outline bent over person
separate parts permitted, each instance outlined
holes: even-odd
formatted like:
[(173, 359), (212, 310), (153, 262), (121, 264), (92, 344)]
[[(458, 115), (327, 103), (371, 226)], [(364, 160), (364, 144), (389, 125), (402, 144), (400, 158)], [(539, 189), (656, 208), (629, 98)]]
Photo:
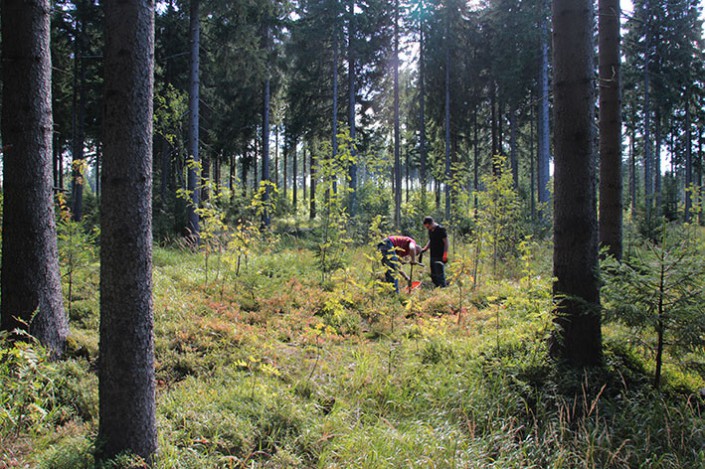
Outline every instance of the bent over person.
[(422, 251), (413, 238), (406, 236), (390, 236), (381, 241), (377, 246), (382, 255), (382, 264), (386, 267), (385, 276), (386, 281), (394, 286), (396, 292), (399, 293), (399, 287), (398, 280), (395, 273), (398, 272), (405, 280), (409, 281), (409, 276), (400, 268), (401, 264), (400, 258), (410, 257), (413, 262), (418, 254)]
[(445, 264), (448, 258), (448, 241), (446, 229), (434, 221), (433, 217), (424, 217), (423, 224), (429, 233), (429, 242), (422, 248), (421, 253), (430, 250), (430, 260), (431, 276), (433, 284), (437, 287), (446, 287), (445, 270)]

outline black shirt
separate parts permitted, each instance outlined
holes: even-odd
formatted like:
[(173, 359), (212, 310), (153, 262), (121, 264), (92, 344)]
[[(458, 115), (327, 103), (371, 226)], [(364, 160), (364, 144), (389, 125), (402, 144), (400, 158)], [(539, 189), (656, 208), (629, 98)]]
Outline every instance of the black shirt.
[(441, 225), (437, 225), (432, 231), (429, 231), (429, 246), (430, 254), (431, 258), (441, 259), (443, 255), (444, 251), (444, 241), (447, 237), (447, 233), (445, 228)]

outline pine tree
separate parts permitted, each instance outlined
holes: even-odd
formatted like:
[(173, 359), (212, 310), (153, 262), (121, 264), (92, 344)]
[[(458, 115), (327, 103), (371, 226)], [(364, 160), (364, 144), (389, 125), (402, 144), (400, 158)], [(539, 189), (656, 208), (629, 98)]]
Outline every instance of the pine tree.
[(2, 5), (2, 85), (3, 194), (1, 292), (2, 300), (0, 308), (2, 330), (27, 329), (57, 357), (63, 352), (68, 332), (68, 322), (63, 309), (52, 193), (52, 130), (50, 34), (50, 4), (48, 0), (29, 2), (14, 0), (3, 0)]
[(154, 6), (151, 2), (106, 2), (105, 97), (105, 141), (103, 179), (104, 195), (101, 200), (100, 341), (99, 386), (100, 410), (98, 458), (108, 459), (124, 452), (131, 452), (149, 461), (157, 449), (152, 288), (152, 211), (151, 207), (152, 175), (152, 130)]

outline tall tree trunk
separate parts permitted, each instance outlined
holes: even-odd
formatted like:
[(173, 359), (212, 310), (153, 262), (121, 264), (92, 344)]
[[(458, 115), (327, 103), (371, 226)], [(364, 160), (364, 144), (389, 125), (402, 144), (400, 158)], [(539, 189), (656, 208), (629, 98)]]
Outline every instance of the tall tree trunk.
[(530, 109), (530, 117), (529, 121), (530, 133), (529, 139), (530, 145), (529, 152), (530, 158), (529, 156), (530, 167), (529, 171), (530, 177), (530, 213), (532, 221), (536, 221), (536, 165), (538, 154), (535, 154), (534, 143), (535, 145), (534, 123), (535, 119), (534, 114), (534, 109), (533, 105)]
[[(199, 14), (200, 0), (190, 0), (190, 58), (189, 81), (189, 115), (188, 138), (188, 157), (192, 158), (194, 162), (199, 162), (199, 106), (200, 84), (199, 78), (200, 62), (199, 56), (200, 40), (200, 23)], [(191, 194), (191, 200), (187, 207), (188, 214), (187, 231), (192, 243), (197, 246), (199, 242), (199, 217), (196, 211), (200, 203), (200, 195), (197, 172), (194, 167), (189, 167), (188, 172), (187, 188)]]
[(609, 253), (617, 259), (622, 258), (622, 219), (623, 215), (622, 188), (622, 143), (621, 132), (622, 120), (621, 116), (620, 67), (620, 21), (621, 13), (619, 0), (599, 0), (598, 25), (599, 49), (599, 144), (600, 166), (599, 229), (600, 245), (607, 247)]
[(394, 63), (394, 139), (394, 198), (395, 202), (394, 211), (394, 224), (397, 229), (401, 228), (401, 211), (402, 195), (401, 172), (400, 149), (400, 135), (399, 92), (399, 0), (395, 0), (394, 25), (394, 55), (393, 59)]
[(593, 0), (553, 0), (554, 85), (555, 159), (554, 245), (554, 296), (557, 306), (555, 342), (557, 354), (573, 366), (589, 366), (601, 363), (601, 327), (599, 302), (598, 251), (595, 175), (593, 73), (594, 55), (592, 43), (593, 19)]
[(510, 165), (512, 173), (512, 178), (515, 190), (519, 188), (519, 165), (517, 151), (517, 135), (519, 123), (518, 120), (518, 113), (512, 106), (509, 111), (510, 139)]
[[(425, 206), (427, 186), (428, 185), (427, 168), (427, 152), (426, 133), (425, 110), (425, 42), (424, 19), (423, 11), (420, 16), (419, 31), (419, 76), (418, 81), (419, 85), (419, 130), (420, 176), (421, 191), (423, 204)], [(422, 3), (422, 11), (423, 9), (423, 1)]]
[(105, 2), (105, 56), (104, 135), (105, 141), (103, 178), (104, 196), (101, 204), (100, 335), (99, 382), (100, 408), (99, 412), (98, 459), (108, 459), (124, 452), (134, 453), (150, 461), (157, 449), (152, 288), (152, 156), (153, 110), (154, 4), (150, 1)]
[(631, 130), (631, 135), (629, 147), (630, 157), (630, 166), (631, 170), (630, 179), (631, 219), (635, 219), (637, 208), (637, 178), (636, 155), (636, 124)]
[(315, 219), (317, 214), (316, 209), (316, 165), (314, 161), (314, 153), (311, 147), (309, 150), (310, 158), (310, 187), (309, 210), (309, 217), (311, 220)]
[[(333, 77), (332, 104), (332, 134), (331, 139), (332, 157), (334, 160), (337, 156), (338, 150), (338, 143), (337, 139), (338, 131), (338, 105), (339, 101), (338, 94), (338, 84), (339, 74), (338, 70), (339, 50), (337, 32), (337, 26), (333, 32), (333, 50), (332, 73)], [(337, 192), (337, 181), (335, 178), (332, 183), (332, 188), (334, 193)], [(327, 192), (326, 196), (327, 198), (331, 195)]]
[(287, 135), (285, 133), (284, 138), (284, 144), (282, 153), (282, 166), (281, 170), (282, 174), (282, 190), (283, 196), (285, 201), (288, 201), (288, 167), (289, 163), (290, 147), (288, 143)]
[(549, 188), (550, 166), (550, 139), (549, 116), (549, 84), (548, 75), (549, 63), (548, 44), (549, 38), (548, 27), (546, 18), (542, 14), (540, 27), (541, 31), (541, 55), (539, 77), (540, 88), (539, 93), (538, 124), (538, 161), (537, 190), (538, 188), (539, 216), (541, 220), (545, 219), (547, 214), (544, 212), (549, 210), (550, 193)]
[(656, 107), (654, 115), (654, 151), (650, 158), (653, 170), (653, 185), (654, 213), (657, 219), (663, 215), (663, 198), (662, 189), (661, 166), (661, 160), (660, 155), (663, 141), (660, 110)]
[(445, 147), (445, 169), (444, 173), (445, 191), (445, 219), (450, 221), (451, 207), (451, 168), (450, 164), (451, 160), (451, 122), (450, 117), (451, 113), (450, 108), (450, 69), (451, 63), (450, 56), (450, 30), (449, 26), (450, 20), (447, 14), (446, 20), (445, 43), (445, 94), (444, 107)]
[(491, 89), (490, 91), (491, 123), (491, 156), (493, 175), (500, 176), (502, 167), (497, 166), (495, 156), (500, 154), (498, 135), (498, 127), (497, 104), (496, 85), (493, 81), (490, 85)]
[[(647, 24), (647, 31), (645, 39), (645, 61), (643, 73), (644, 94), (643, 117), (644, 175), (644, 183), (645, 213), (648, 226), (651, 222), (653, 205), (653, 183), (652, 170), (651, 139), (650, 132), (651, 130), (650, 73), (651, 33), (649, 24)], [(644, 10), (649, 12), (649, 0), (645, 0)]]
[(307, 179), (306, 156), (306, 142), (303, 142), (302, 151), (302, 200), (305, 201), (307, 196), (307, 182), (306, 184)]
[(72, 169), (72, 185), (71, 200), (72, 218), (77, 221), (82, 220), (83, 210), (83, 191), (86, 171), (84, 153), (86, 109), (86, 68), (83, 53), (85, 49), (85, 13), (83, 12), (84, 2), (77, 2), (76, 22), (74, 44), (74, 83), (72, 112), (73, 116)]
[(692, 211), (693, 185), (692, 145), (692, 137), (690, 103), (690, 86), (688, 86), (685, 95), (685, 151), (685, 222), (691, 222)]
[[(262, 181), (267, 182), (271, 180), (270, 171), (270, 91), (270, 78), (268, 77), (264, 81), (263, 100), (263, 113), (262, 136)], [(271, 220), (271, 215), (266, 209), (262, 215), (262, 222), (264, 226), (270, 226)], [(269, 200), (270, 194), (270, 188), (267, 186), (263, 195), (263, 200), (265, 203)]]
[(473, 210), (474, 211), (473, 215), (476, 220), (478, 216), (479, 202), (477, 193), (480, 191), (479, 184), (480, 158), (479, 135), (479, 125), (477, 117), (477, 108), (473, 113), (473, 139), (474, 143), (473, 172), (473, 186), (475, 193), (474, 197)]
[(701, 209), (698, 215), (699, 219), (699, 224), (702, 226), (705, 219), (702, 208), (704, 200), (703, 199), (703, 136), (704, 130), (702, 126), (699, 126), (698, 131), (698, 148), (697, 181), (696, 188), (697, 200)]
[(296, 214), (298, 206), (298, 195), (297, 191), (298, 189), (298, 185), (297, 181), (299, 176), (298, 175), (298, 165), (297, 138), (294, 138), (291, 145), (292, 165), (292, 202), (294, 213)]
[(102, 187), (100, 179), (102, 170), (102, 154), (103, 150), (101, 141), (96, 144), (95, 169), (95, 185), (96, 183), (95, 192), (95, 197), (99, 203), (101, 198), (102, 192)]
[(355, 53), (354, 43), (355, 31), (355, 0), (349, 0), (349, 13), (350, 17), (349, 21), (348, 38), (348, 119), (349, 131), (352, 144), (350, 151), (354, 159), (349, 167), (350, 189), (349, 213), (351, 217), (357, 216), (357, 210), (358, 198), (357, 191), (359, 183), (358, 178), (358, 165), (355, 158), (356, 154), (355, 144), (356, 136), (356, 114), (355, 110), (356, 102), (356, 94)]
[(52, 114), (50, 36), (50, 2), (46, 0), (33, 1), (3, 0), (1, 5), (2, 57), (2, 107), (1, 126), (3, 149), (3, 184), (2, 251), (0, 288), (1, 294), (0, 313), (2, 330), (27, 329), (58, 358), (63, 352), (69, 330), (63, 308), (57, 248), (52, 186)]

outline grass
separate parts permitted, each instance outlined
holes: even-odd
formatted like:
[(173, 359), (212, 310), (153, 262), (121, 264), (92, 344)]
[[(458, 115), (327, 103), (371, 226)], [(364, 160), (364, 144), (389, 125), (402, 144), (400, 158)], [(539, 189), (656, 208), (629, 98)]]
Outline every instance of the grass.
[[(649, 381), (652, 364), (628, 345), (618, 325), (605, 326), (605, 367), (584, 373), (562, 369), (547, 360), (546, 337), (550, 329), (550, 275), (539, 266), (530, 278), (482, 283), (475, 292), (451, 287), (443, 290), (422, 289), (409, 298), (377, 291), (362, 247), (347, 254), (347, 268), (321, 287), (313, 252), (290, 237), (251, 258), (239, 276), (222, 269), (217, 280), (211, 271), (208, 285), (201, 256), (174, 249), (154, 248), (154, 275), (157, 396), (160, 451), (155, 464), (158, 468), (244, 467), (281, 468), (450, 468), (705, 467), (705, 427), (702, 414), (703, 402), (695, 392), (705, 386), (702, 377), (685, 371), (674, 358), (666, 369), (666, 389), (656, 393)], [(96, 279), (87, 275), (77, 287), (78, 297), (72, 319), (71, 357), (51, 364), (35, 344), (36, 359), (0, 360), (0, 444), (3, 448), (0, 467), (80, 468), (93, 466), (93, 444), (97, 429), (97, 299), (85, 292), (97, 291)], [(3, 393), (10, 382), (27, 398), (27, 416), (19, 427), (14, 413), (17, 396)], [(26, 381), (17, 381), (21, 371), (34, 369)], [(130, 466), (126, 459), (115, 465)]]

